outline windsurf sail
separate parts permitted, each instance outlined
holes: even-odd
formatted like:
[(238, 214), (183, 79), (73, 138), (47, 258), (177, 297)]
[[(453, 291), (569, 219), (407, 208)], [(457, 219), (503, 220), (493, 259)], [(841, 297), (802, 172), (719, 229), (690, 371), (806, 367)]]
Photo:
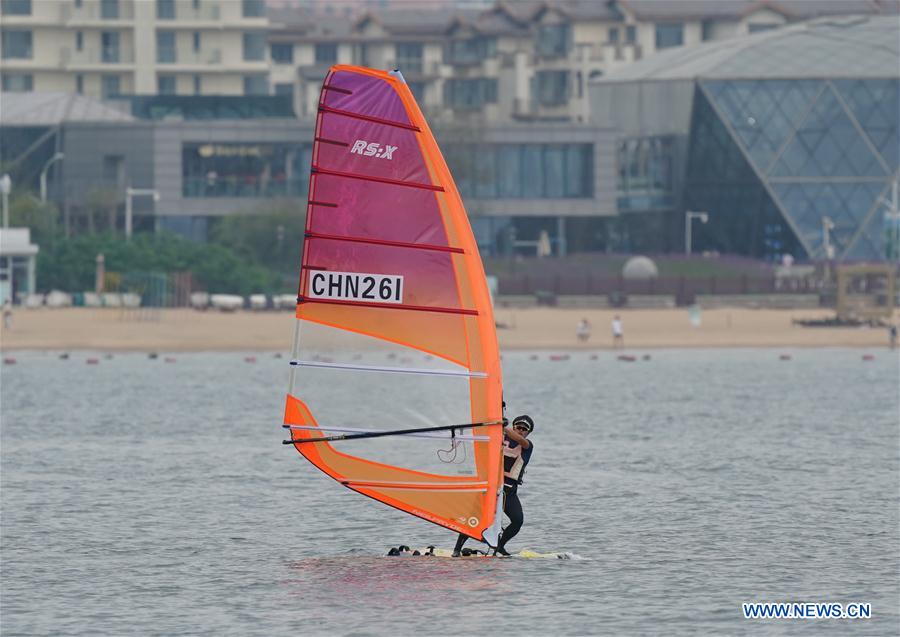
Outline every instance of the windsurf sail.
[(315, 466), (344, 486), (402, 511), (496, 546), (502, 517), (502, 379), (493, 312), (481, 259), (458, 191), (429, 126), (401, 74), (338, 64), (328, 72), (319, 97), (296, 316), (296, 328), (284, 422), (292, 445)]

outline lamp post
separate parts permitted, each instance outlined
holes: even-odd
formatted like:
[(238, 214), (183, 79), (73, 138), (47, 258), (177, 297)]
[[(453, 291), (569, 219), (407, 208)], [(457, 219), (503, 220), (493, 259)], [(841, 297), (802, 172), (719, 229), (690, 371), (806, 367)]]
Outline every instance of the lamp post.
[(3, 174), (0, 178), (0, 193), (2, 193), (2, 224), (3, 228), (9, 228), (9, 205), (8, 196), (11, 190), (11, 186), (12, 184), (11, 179), (8, 174)]
[(61, 152), (57, 152), (46, 162), (40, 174), (40, 194), (42, 203), (46, 203), (47, 197), (47, 173), (51, 165), (57, 161), (61, 160), (66, 156)]
[(703, 224), (707, 223), (709, 218), (708, 213), (695, 211), (685, 211), (685, 251), (686, 255), (690, 255), (692, 251), (692, 221), (695, 219), (699, 219)]
[(160, 200), (160, 195), (158, 191), (154, 189), (143, 189), (126, 187), (126, 204), (125, 227), (125, 235), (127, 240), (130, 240), (132, 233), (132, 213), (133, 205), (132, 201), (134, 196), (152, 196), (155, 203)]
[(830, 217), (826, 216), (822, 216), (823, 247), (826, 259), (831, 261), (834, 257), (834, 248), (831, 244), (830, 239), (830, 231), (834, 229), (834, 223)]

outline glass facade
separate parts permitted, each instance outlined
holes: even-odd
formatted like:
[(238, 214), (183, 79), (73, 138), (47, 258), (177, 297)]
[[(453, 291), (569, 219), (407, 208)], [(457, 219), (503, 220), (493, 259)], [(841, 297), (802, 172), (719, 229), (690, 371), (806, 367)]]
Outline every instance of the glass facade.
[(572, 39), (571, 34), (571, 30), (568, 24), (554, 24), (539, 26), (537, 48), (539, 55), (546, 57), (565, 57), (568, 53), (570, 49)]
[(497, 103), (497, 78), (473, 78), (471, 79), (447, 79), (444, 84), (444, 103), (449, 107), (457, 109), (480, 109), (487, 103)]
[(680, 46), (684, 43), (684, 23), (661, 23), (656, 25), (655, 36), (655, 40), (656, 48), (659, 49)]
[(9, 73), (2, 73), (2, 90), (9, 92), (29, 92), (33, 90), (33, 77), (31, 74)]
[(293, 63), (293, 45), (289, 43), (273, 43), (271, 46), (271, 58), (274, 64), (289, 64)]
[(176, 37), (174, 31), (166, 31), (160, 30), (156, 32), (157, 60), (158, 63), (175, 63), (177, 58), (176, 49)]
[(617, 207), (620, 212), (663, 210), (672, 210), (675, 206), (675, 169), (676, 153), (674, 136), (654, 136), (625, 139), (620, 142), (617, 151), (618, 188), (617, 199)]
[(495, 37), (481, 36), (471, 38), (452, 40), (446, 46), (444, 52), (444, 59), (446, 63), (460, 65), (479, 64), (485, 59), (494, 57), (496, 53), (496, 41)]
[(444, 147), (446, 159), (463, 196), (479, 199), (531, 199), (590, 198), (594, 197), (593, 182), (593, 144), (504, 144), (484, 145), (451, 143)]
[(307, 190), (311, 160), (311, 144), (264, 143), (186, 143), (182, 147), (182, 195), (187, 198), (230, 197), (265, 198), (270, 197), (304, 197)]
[(547, 70), (545, 71), (538, 71), (535, 75), (535, 94), (539, 103), (546, 106), (555, 106), (567, 103), (569, 96), (569, 71), (561, 70)]
[[(897, 79), (789, 79), (706, 81), (701, 82), (695, 101), (685, 199), (687, 209), (707, 210), (711, 216), (708, 232), (713, 230), (715, 216), (734, 219), (732, 251), (751, 255), (777, 257), (777, 250), (788, 251), (797, 257), (824, 258), (825, 231), (838, 259), (882, 259), (890, 250), (891, 233), (879, 198), (889, 194), (892, 176), (898, 171), (900, 83)], [(740, 230), (753, 217), (753, 231)], [(749, 218), (738, 222), (735, 211)], [(782, 219), (773, 221), (772, 210)], [(741, 246), (733, 243), (745, 235)], [(834, 228), (824, 230), (830, 220)], [(796, 245), (785, 237), (793, 235)]]
[(12, 16), (10, 15), (30, 16), (32, 12), (31, 0), (3, 0), (0, 4), (0, 9), (4, 15)]
[(412, 42), (405, 42), (395, 44), (396, 67), (405, 73), (412, 74), (420, 74), (423, 70), (423, 47), (422, 43)]
[(265, 33), (252, 32), (254, 33), (243, 33), (243, 59), (246, 61), (261, 61), (265, 60), (266, 52), (266, 37)]
[(338, 51), (337, 44), (333, 43), (317, 43), (315, 46), (315, 62), (318, 64), (333, 64), (337, 63)]

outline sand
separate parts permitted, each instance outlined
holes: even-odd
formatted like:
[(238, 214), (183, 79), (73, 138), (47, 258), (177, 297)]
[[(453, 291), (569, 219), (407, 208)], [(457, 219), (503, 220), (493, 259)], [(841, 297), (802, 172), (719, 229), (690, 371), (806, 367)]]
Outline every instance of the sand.
[[(498, 332), (502, 349), (607, 349), (613, 346), (610, 325), (614, 315), (619, 313), (623, 323), (625, 343), (628, 349), (694, 347), (888, 347), (888, 334), (885, 328), (806, 328), (793, 324), (793, 319), (823, 318), (833, 316), (832, 310), (797, 310), (729, 309), (703, 310), (699, 326), (692, 326), (687, 309), (596, 310), (535, 308), (531, 309), (497, 309), (496, 319), (502, 326)], [(15, 309), (11, 329), (0, 329), (0, 348), (4, 352), (16, 350), (175, 351), (290, 351), (293, 334), (293, 316), (291, 312), (202, 312), (189, 309), (151, 310), (139, 314), (115, 309), (68, 308), (64, 309)], [(587, 318), (593, 327), (590, 339), (584, 343), (577, 342), (575, 331), (581, 317)]]

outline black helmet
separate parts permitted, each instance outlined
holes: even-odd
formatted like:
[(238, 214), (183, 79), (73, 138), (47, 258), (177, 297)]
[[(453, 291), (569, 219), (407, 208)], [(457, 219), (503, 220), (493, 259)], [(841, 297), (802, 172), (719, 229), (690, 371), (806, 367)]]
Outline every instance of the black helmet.
[(534, 428), (534, 423), (530, 416), (526, 415), (521, 415), (516, 417), (513, 421), (513, 427), (516, 427), (518, 425), (524, 425), (529, 433), (533, 432)]

